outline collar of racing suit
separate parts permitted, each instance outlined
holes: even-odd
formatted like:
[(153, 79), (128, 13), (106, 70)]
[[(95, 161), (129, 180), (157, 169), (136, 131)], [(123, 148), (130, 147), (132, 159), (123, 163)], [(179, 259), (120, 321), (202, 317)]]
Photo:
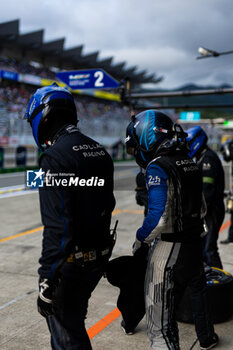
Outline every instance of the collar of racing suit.
[(197, 153), (196, 157), (195, 155), (196, 161), (197, 163), (201, 162), (201, 161), (203, 158), (206, 152), (209, 147), (207, 146), (205, 146), (204, 149), (202, 149), (200, 153)]
[(48, 147), (53, 146), (57, 141), (60, 137), (61, 136), (68, 132), (70, 133), (71, 132), (78, 131), (78, 128), (74, 125), (68, 124), (66, 124), (64, 125), (54, 132), (53, 133), (52, 135), (46, 143)]
[(161, 157), (162, 156), (166, 156), (171, 155), (178, 151), (182, 151), (186, 153), (188, 153), (189, 149), (188, 151), (186, 144), (184, 144), (178, 143), (174, 140), (165, 139), (157, 149), (154, 154), (154, 156), (152, 160), (148, 163), (147, 167), (157, 158)]

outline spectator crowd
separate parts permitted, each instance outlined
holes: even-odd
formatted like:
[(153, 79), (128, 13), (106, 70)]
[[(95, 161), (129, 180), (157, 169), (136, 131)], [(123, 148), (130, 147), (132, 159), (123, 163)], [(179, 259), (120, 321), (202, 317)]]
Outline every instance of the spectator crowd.
[[(118, 136), (123, 136), (126, 125), (129, 119), (129, 112), (123, 108), (116, 102), (99, 100), (86, 96), (76, 95), (75, 100), (79, 121), (79, 125), (81, 130), (91, 136), (107, 136), (111, 137)], [(0, 86), (0, 110), (1, 118), (0, 123), (1, 125), (0, 136), (12, 136), (8, 133), (14, 133), (14, 135), (25, 133), (29, 134), (30, 130), (27, 124), (22, 122), (26, 107), (32, 94), (36, 87), (26, 86), (27, 85), (12, 83), (10, 84), (5, 81)], [(8, 124), (11, 123), (11, 132), (9, 129)]]

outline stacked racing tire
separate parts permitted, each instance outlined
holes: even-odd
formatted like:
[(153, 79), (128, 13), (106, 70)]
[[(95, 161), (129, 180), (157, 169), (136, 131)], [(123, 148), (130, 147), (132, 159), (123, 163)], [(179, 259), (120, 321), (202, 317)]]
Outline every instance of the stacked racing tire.
[[(219, 323), (227, 321), (233, 314), (233, 276), (229, 273), (225, 271), (218, 268), (212, 267), (208, 267), (206, 270), (207, 296), (209, 303), (209, 307), (211, 316), (214, 323)], [(189, 293), (189, 286), (185, 291), (185, 292), (181, 301), (179, 305), (177, 305), (176, 312), (176, 319), (181, 322), (188, 323), (194, 323), (193, 320), (190, 300)]]

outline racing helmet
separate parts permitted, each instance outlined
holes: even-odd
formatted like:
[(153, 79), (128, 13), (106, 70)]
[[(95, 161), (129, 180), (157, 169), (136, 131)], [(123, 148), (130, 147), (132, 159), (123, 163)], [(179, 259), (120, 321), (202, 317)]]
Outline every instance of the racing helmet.
[(208, 139), (208, 137), (204, 130), (199, 126), (195, 126), (187, 130), (187, 133), (188, 135), (186, 139), (188, 143), (190, 151), (188, 153), (191, 158), (198, 156), (206, 146)]
[(233, 160), (233, 142), (232, 140), (228, 140), (224, 143), (223, 143), (220, 149), (220, 153), (221, 152), (223, 157), (226, 162), (228, 162)]
[(172, 139), (172, 135), (173, 123), (171, 119), (165, 114), (159, 111), (155, 110), (147, 110), (140, 113), (133, 117), (131, 122), (127, 127), (125, 143), (127, 148), (134, 149), (133, 153), (135, 157), (137, 164), (145, 169), (148, 164), (153, 158), (160, 145), (167, 139)]
[(78, 120), (76, 108), (72, 94), (70, 93), (68, 89), (61, 87), (56, 83), (51, 84), (53, 85), (43, 87), (36, 90), (36, 91), (31, 98), (24, 118), (31, 124), (34, 139), (40, 150), (44, 150), (43, 144), (48, 140), (48, 138), (51, 134), (58, 126), (62, 127), (62, 125), (69, 124), (77, 125)]
[[(125, 140), (126, 148), (128, 154), (134, 154), (135, 143), (133, 137), (133, 133), (134, 123), (132, 120), (127, 127), (126, 132), (126, 136)], [(136, 116), (131, 117), (134, 119), (135, 117)]]

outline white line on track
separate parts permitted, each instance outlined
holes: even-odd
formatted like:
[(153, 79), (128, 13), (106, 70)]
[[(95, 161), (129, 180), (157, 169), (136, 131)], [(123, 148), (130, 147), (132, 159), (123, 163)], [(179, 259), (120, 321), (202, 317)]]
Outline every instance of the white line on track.
[(18, 185), (5, 187), (0, 188), (0, 199), (5, 198), (24, 195), (35, 193), (39, 192), (37, 191), (39, 190), (32, 190), (26, 189), (25, 184), (20, 184), (22, 185)]
[(0, 187), (0, 193), (2, 192), (11, 191), (25, 189), (25, 184), (20, 184), (18, 185), (7, 186), (5, 187)]
[(2, 194), (0, 195), (0, 199), (8, 198), (11, 197), (20, 196), (32, 194), (39, 192), (36, 190), (23, 190), (19, 192), (14, 192)]
[(17, 172), (13, 173), (8, 173), (0, 174), (0, 179), (5, 178), (17, 177), (25, 175), (25, 172)]
[(23, 295), (20, 296), (16, 298), (1, 306), (0, 305), (0, 310), (1, 310), (19, 301), (23, 299), (29, 295), (30, 295), (38, 291), (38, 289), (33, 289), (35, 290), (32, 290), (28, 292)]

